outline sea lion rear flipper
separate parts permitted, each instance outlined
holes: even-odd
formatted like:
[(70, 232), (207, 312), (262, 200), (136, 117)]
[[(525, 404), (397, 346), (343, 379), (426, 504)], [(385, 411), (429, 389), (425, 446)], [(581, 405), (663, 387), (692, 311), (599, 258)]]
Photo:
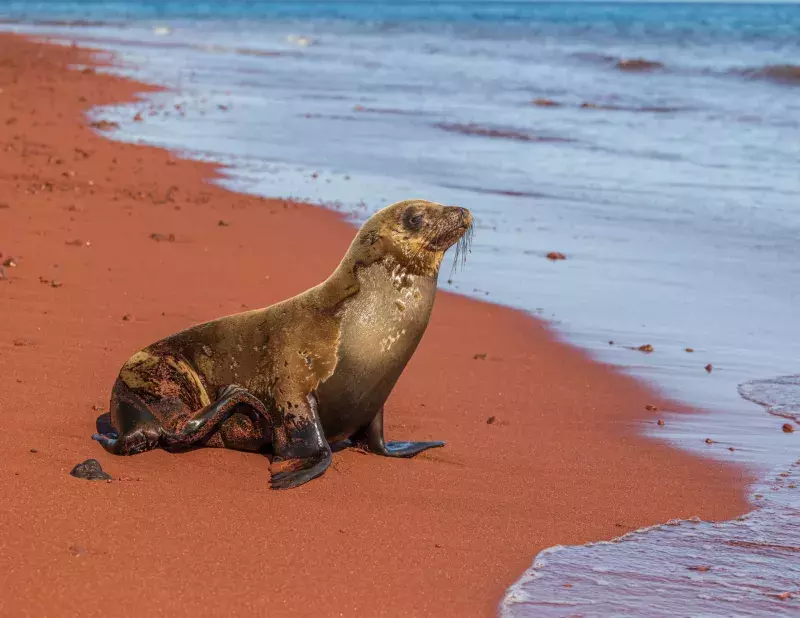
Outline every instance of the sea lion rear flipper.
[(270, 467), (271, 477), (270, 483), (273, 489), (287, 489), (301, 485), (323, 474), (329, 466), (332, 460), (331, 449), (326, 440), (317, 412), (317, 398), (312, 392), (304, 397), (297, 397), (294, 402), (287, 402), (287, 409), (281, 409), (283, 422), (275, 426), (273, 433), (273, 448), (274, 456)]
[(219, 430), (220, 426), (235, 413), (243, 413), (248, 415), (255, 428), (263, 423), (272, 424), (271, 416), (261, 400), (245, 389), (237, 385), (230, 385), (221, 389), (218, 400), (199, 411), (190, 419), (184, 423), (180, 430), (173, 433), (163, 432), (161, 440), (163, 447), (169, 449), (184, 449), (204, 442), (214, 433)]
[[(219, 399), (196, 412), (176, 432), (168, 432), (153, 414), (149, 406), (135, 393), (124, 385), (117, 387), (123, 392), (121, 396), (113, 398), (112, 404), (117, 406), (117, 415), (123, 421), (118, 433), (104, 432), (94, 434), (92, 438), (100, 443), (106, 451), (118, 455), (133, 455), (160, 447), (171, 450), (180, 450), (201, 444), (220, 428), (221, 424), (237, 412), (248, 414), (255, 426), (264, 419), (271, 425), (271, 419), (263, 403), (256, 397), (240, 386), (230, 385), (220, 390)], [(168, 405), (185, 405), (179, 400), (174, 400)]]
[(400, 457), (407, 458), (412, 457), (428, 449), (445, 446), (445, 442), (438, 441), (422, 442), (385, 442), (383, 427), (383, 408), (380, 409), (369, 425), (358, 432), (351, 439), (356, 446), (375, 454), (390, 457)]

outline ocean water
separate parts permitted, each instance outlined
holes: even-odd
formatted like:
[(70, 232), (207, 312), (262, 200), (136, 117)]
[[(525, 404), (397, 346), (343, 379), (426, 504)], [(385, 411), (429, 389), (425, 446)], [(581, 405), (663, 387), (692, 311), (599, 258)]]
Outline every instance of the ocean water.
[[(739, 522), (675, 522), (608, 542), (543, 551), (498, 609), (503, 616), (632, 615), (780, 615), (800, 612), (800, 491), (797, 487), (800, 432), (784, 433), (782, 424), (800, 422), (800, 28), (800, 4), (731, 4), (541, 3), (517, 1), (363, 2), (9, 2), (0, 0), (1, 27), (114, 51), (120, 66), (112, 71), (171, 87), (131, 105), (94, 110), (93, 115), (121, 123), (113, 138), (156, 144), (227, 164), (226, 185), (262, 195), (300, 198), (342, 211), (356, 223), (387, 203), (414, 196), (470, 207), (478, 225), (466, 269), (441, 275), (442, 288), (527, 310), (550, 321), (566, 339), (706, 412), (688, 417), (664, 412), (665, 426), (642, 426), (642, 431), (694, 451), (751, 465), (761, 479), (751, 490), (754, 512)], [(550, 251), (564, 252), (566, 261), (546, 260)], [(651, 354), (634, 350), (645, 343), (654, 346)]]

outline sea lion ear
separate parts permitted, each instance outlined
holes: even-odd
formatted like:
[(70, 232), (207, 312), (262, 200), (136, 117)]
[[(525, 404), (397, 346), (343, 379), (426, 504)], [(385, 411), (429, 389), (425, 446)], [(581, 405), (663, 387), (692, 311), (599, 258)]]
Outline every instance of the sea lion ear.
[(363, 263), (369, 264), (381, 259), (385, 253), (386, 249), (384, 238), (377, 230), (369, 230), (364, 232), (360, 235), (359, 240), (364, 252)]
[(381, 236), (376, 230), (370, 230), (363, 234), (361, 239), (363, 244), (369, 247), (373, 246), (381, 240)]

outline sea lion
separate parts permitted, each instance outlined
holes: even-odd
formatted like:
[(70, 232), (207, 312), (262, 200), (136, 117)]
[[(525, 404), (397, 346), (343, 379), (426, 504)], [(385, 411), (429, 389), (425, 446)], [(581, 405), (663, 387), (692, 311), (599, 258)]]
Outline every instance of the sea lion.
[(192, 327), (157, 342), (134, 354), (123, 366), (112, 389), (108, 430), (92, 435), (111, 454), (132, 455), (153, 449), (180, 450), (203, 445), (253, 451), (272, 450), (271, 488), (280, 489), (298, 486), (323, 474), (331, 462), (331, 445), (346, 440), (367, 451), (388, 457), (410, 457), (444, 442), (384, 442), (383, 405), (425, 332), (434, 301), (439, 270), (445, 251), (458, 242), (457, 253), (468, 249), (473, 219), (468, 209), (409, 199), (383, 208), (364, 223), (336, 270), (322, 283), (290, 299), (263, 309), (236, 314)]

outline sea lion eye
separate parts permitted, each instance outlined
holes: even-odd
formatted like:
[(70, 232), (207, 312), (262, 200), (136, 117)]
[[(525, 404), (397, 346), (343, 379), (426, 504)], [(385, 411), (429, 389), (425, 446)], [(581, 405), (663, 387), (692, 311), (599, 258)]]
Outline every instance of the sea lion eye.
[(413, 211), (409, 211), (406, 213), (405, 222), (407, 227), (415, 230), (420, 228), (422, 224), (423, 220), (423, 215), (420, 213), (416, 213)]

